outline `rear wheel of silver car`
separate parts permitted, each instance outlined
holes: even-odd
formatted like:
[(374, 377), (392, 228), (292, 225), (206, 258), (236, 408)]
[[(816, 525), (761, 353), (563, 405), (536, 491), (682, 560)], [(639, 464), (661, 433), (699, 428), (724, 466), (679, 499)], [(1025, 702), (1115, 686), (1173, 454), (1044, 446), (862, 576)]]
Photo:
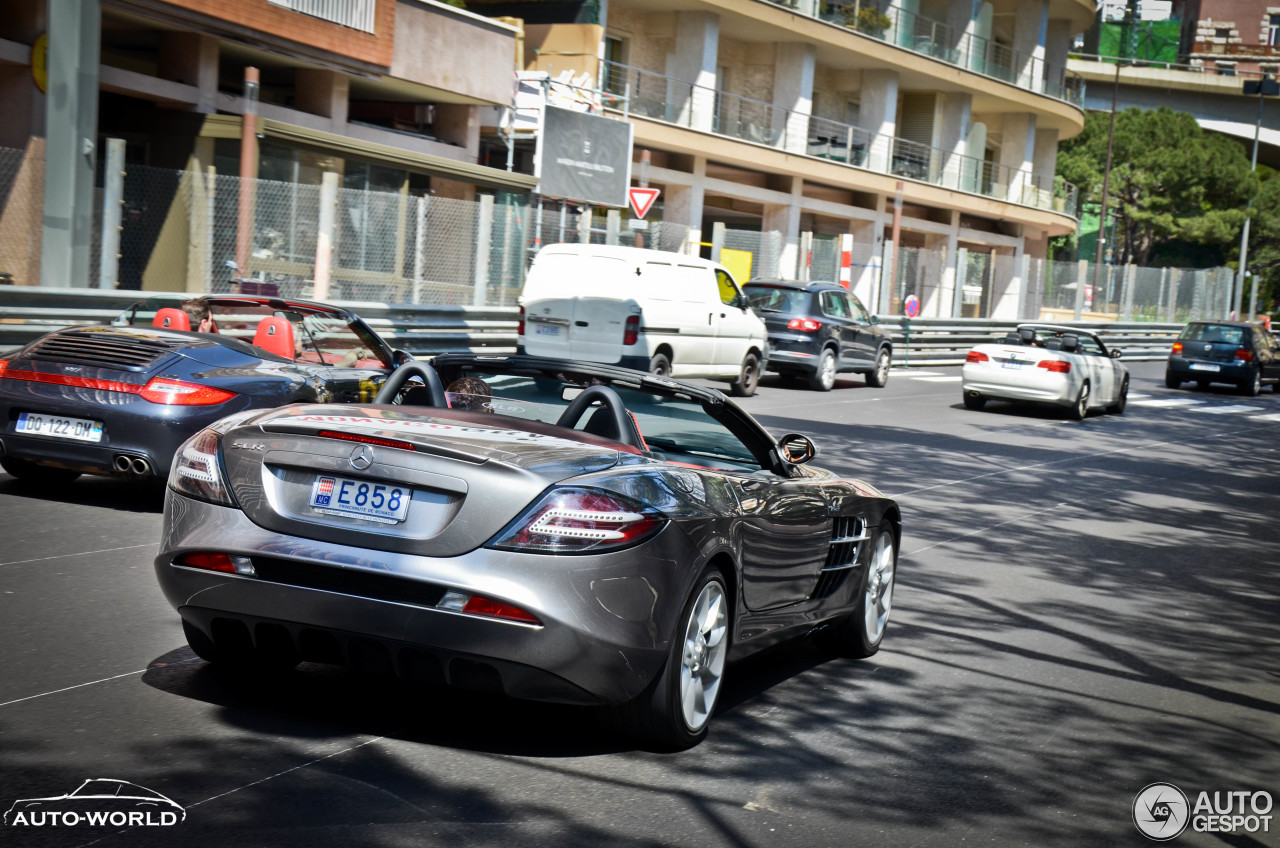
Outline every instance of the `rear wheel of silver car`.
[(896, 537), (890, 522), (881, 523), (874, 537), (874, 543), (856, 607), (852, 614), (824, 631), (828, 645), (842, 655), (857, 658), (870, 657), (880, 649), (891, 612), (896, 573), (897, 551)]
[(662, 377), (669, 377), (671, 374), (671, 361), (664, 353), (657, 353), (651, 359), (649, 365), (649, 373)]
[(1078, 421), (1083, 420), (1087, 417), (1089, 405), (1090, 393), (1090, 384), (1086, 381), (1082, 385), (1078, 395), (1073, 405), (1070, 409), (1069, 414), (1072, 419)]
[(968, 392), (963, 394), (963, 400), (964, 404), (967, 409), (977, 411), (983, 409), (987, 399), (974, 392)]
[(1127, 395), (1129, 388), (1129, 379), (1126, 375), (1123, 380), (1118, 394), (1114, 402), (1107, 407), (1107, 412), (1111, 414), (1121, 414), (1125, 411), (1127, 404)]
[(834, 386), (836, 379), (836, 361), (834, 352), (830, 348), (826, 348), (820, 353), (817, 367), (814, 373), (810, 378), (810, 385), (814, 390), (822, 392), (830, 391)]
[(711, 567), (699, 579), (683, 609), (664, 669), (644, 695), (621, 708), (624, 721), (634, 735), (662, 750), (681, 750), (697, 745), (705, 736), (720, 693), (730, 643), (730, 624), (729, 601), (723, 576)]
[(866, 382), (868, 386), (875, 387), (882, 387), (886, 385), (889, 378), (891, 359), (889, 352), (882, 348), (877, 354), (876, 363), (874, 369), (866, 375)]
[(1262, 385), (1261, 374), (1261, 369), (1254, 368), (1251, 375), (1240, 386), (1240, 392), (1247, 396), (1257, 396), (1260, 394)]
[(754, 394), (759, 382), (759, 359), (754, 353), (748, 353), (742, 363), (739, 377), (730, 383), (731, 394), (740, 397), (748, 397)]
[(59, 468), (44, 466), (37, 463), (15, 457), (6, 456), (0, 458), (0, 466), (10, 475), (29, 484), (47, 486), (67, 483), (81, 476), (80, 472)]

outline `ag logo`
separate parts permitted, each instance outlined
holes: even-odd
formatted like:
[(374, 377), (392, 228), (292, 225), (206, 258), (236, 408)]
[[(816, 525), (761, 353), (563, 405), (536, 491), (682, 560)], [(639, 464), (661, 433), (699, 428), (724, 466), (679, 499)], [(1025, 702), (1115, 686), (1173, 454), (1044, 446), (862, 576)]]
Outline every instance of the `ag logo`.
[(1187, 798), (1181, 790), (1169, 783), (1153, 783), (1141, 790), (1133, 801), (1132, 814), (1133, 820), (1139, 831), (1152, 840), (1165, 841), (1175, 838), (1185, 830), (1190, 818), (1190, 809)]

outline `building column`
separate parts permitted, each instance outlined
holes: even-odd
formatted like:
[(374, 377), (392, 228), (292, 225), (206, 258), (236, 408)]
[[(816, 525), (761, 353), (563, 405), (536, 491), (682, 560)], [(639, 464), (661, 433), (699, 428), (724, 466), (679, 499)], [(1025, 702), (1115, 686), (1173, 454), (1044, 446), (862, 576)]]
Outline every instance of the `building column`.
[(773, 94), (774, 115), (772, 128), (778, 135), (777, 146), (789, 152), (802, 154), (806, 153), (809, 131), (808, 120), (812, 112), (816, 51), (813, 45), (802, 43), (778, 43), (776, 49)]
[(1067, 63), (1072, 41), (1072, 28), (1069, 20), (1059, 19), (1051, 19), (1048, 23), (1045, 50), (1045, 91), (1053, 96), (1064, 97), (1066, 93), (1065, 88)]
[(464, 104), (436, 104), (433, 134), (442, 141), (463, 148), (472, 158), (479, 155), (480, 123), (479, 108)]
[(938, 304), (934, 314), (938, 317), (951, 317), (956, 300), (958, 246), (958, 237), (961, 215), (960, 210), (952, 210), (950, 218), (950, 229), (946, 237), (944, 266), (941, 277), (938, 295)]
[(1042, 208), (1053, 208), (1053, 196), (1056, 174), (1056, 158), (1058, 149), (1059, 133), (1058, 129), (1037, 128), (1035, 135), (1033, 163), (1032, 167), (1033, 183), (1037, 193), (1036, 205)]
[(950, 31), (950, 39), (947, 46), (953, 50), (962, 51), (969, 49), (968, 40), (965, 35), (972, 37), (975, 30), (980, 3), (975, 0), (950, 0), (947, 5), (945, 21)]
[(96, 155), (99, 53), (101, 34), (101, 8), (98, 3), (75, 0), (49, 0), (48, 97), (46, 115), (46, 164), (44, 186), (44, 219), (41, 266), (41, 286), (88, 287), (95, 199), (94, 182)]
[(1024, 191), (1029, 187), (1029, 178), (1033, 166), (1036, 142), (1036, 121), (1034, 115), (1027, 113), (1008, 113), (1003, 116), (1003, 125), (999, 163), (1001, 172), (1000, 178), (1007, 181), (1006, 198), (1009, 202), (1023, 203)]
[[(719, 30), (719, 16), (709, 12), (677, 12), (675, 51), (667, 55), (665, 73), (669, 78), (667, 95), (668, 121), (709, 133), (713, 129)], [(691, 90), (686, 83), (694, 83)]]
[(878, 281), (879, 258), (882, 250), (883, 226), (878, 220), (866, 221), (853, 219), (850, 223), (849, 231), (853, 236), (855, 245), (854, 254), (855, 265), (851, 270), (851, 290), (869, 310), (874, 311), (874, 294)]
[(199, 90), (195, 111), (206, 114), (216, 113), (217, 109), (219, 51), (217, 39), (213, 36), (197, 33), (170, 31), (160, 32), (158, 47), (157, 72), (161, 78), (194, 86)]
[(869, 169), (885, 173), (889, 172), (896, 128), (897, 109), (899, 89), (899, 77), (895, 71), (883, 70), (864, 70), (859, 116), (862, 126), (876, 135), (872, 140), (868, 152), (867, 165)]
[(346, 74), (325, 69), (301, 68), (295, 71), (294, 107), (299, 110), (331, 119), (332, 124), (331, 131), (340, 134), (345, 134), (349, 107), (349, 79)]
[(782, 234), (782, 246), (778, 266), (780, 276), (787, 279), (799, 279), (800, 252), (799, 247), (799, 234), (801, 210), (800, 195), (802, 180), (792, 177), (792, 201), (785, 204), (763, 204), (762, 230), (765, 232), (776, 231)]
[(937, 119), (935, 123), (933, 146), (940, 151), (944, 161), (938, 162), (938, 172), (941, 176), (943, 186), (950, 188), (961, 188), (962, 176), (965, 172), (963, 165), (967, 156), (972, 114), (972, 95), (967, 93), (951, 93), (940, 96)]
[(1017, 3), (1014, 26), (1013, 48), (1017, 52), (1014, 60), (1018, 86), (1037, 91), (1043, 91), (1045, 45), (1047, 34), (1049, 6), (1048, 0), (1024, 0)]
[(673, 246), (664, 241), (662, 248), (697, 256), (702, 240), (702, 223), (704, 207), (706, 162), (705, 157), (695, 157), (692, 173), (693, 179), (690, 185), (668, 184), (663, 188), (663, 224), (682, 225), (686, 230), (679, 247)]

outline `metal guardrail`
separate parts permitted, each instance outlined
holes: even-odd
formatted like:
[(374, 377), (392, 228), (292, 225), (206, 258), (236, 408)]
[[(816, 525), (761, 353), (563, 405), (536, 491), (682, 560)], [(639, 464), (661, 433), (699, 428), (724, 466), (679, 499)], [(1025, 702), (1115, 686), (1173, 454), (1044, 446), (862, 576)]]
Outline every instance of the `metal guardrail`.
[[(517, 339), (518, 308), (509, 307), (438, 306), (345, 301), (333, 302), (358, 314), (393, 346), (419, 356), (455, 351), (514, 353)], [(50, 331), (76, 324), (107, 323), (139, 298), (160, 292), (112, 291), (15, 286), (0, 286), (0, 351), (21, 346)], [(983, 319), (919, 318), (911, 320), (909, 341), (905, 317), (881, 317), (881, 324), (892, 333), (895, 366), (958, 365), (972, 346), (1005, 336), (1021, 322)], [(1172, 343), (1184, 325), (1168, 323), (1133, 322), (1066, 322), (1066, 325), (1095, 330), (1109, 347), (1120, 347), (1126, 360), (1160, 360), (1166, 358)]]
[[(1004, 321), (984, 319), (920, 318), (910, 320), (910, 339), (907, 338), (907, 319), (896, 317), (881, 320), (882, 325), (892, 333), (894, 348), (893, 362), (897, 366), (959, 365), (973, 346), (1002, 338), (1024, 321)], [(1056, 322), (1045, 322), (1095, 331), (1109, 348), (1119, 348), (1122, 352), (1122, 359), (1132, 361), (1154, 361), (1167, 359), (1172, 343), (1185, 325), (1173, 323), (1133, 322)]]
[[(518, 309), (514, 307), (433, 306), (366, 302), (331, 301), (336, 305), (357, 313), (395, 348), (403, 349), (418, 356), (457, 351), (515, 351)], [(130, 305), (143, 297), (165, 293), (161, 292), (115, 291), (25, 286), (0, 286), (0, 351), (24, 345), (48, 332), (76, 324), (108, 323)]]

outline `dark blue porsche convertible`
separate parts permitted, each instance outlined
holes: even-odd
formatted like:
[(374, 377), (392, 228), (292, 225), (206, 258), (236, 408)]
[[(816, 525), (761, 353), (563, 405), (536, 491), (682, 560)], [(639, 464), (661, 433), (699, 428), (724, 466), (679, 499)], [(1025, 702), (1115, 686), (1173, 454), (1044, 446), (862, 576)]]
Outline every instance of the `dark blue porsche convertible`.
[(209, 320), (192, 327), (190, 302), (185, 312), (178, 297), (153, 297), (133, 305), (110, 325), (76, 326), (49, 333), (0, 361), (0, 467), (16, 478), (43, 483), (68, 482), (83, 473), (166, 480), (175, 451), (186, 439), (223, 416), (253, 408), (270, 408), (293, 402), (370, 401), (390, 372), (409, 356), (391, 349), (359, 316), (334, 306), (311, 302), (233, 295), (201, 298), (210, 310)]

